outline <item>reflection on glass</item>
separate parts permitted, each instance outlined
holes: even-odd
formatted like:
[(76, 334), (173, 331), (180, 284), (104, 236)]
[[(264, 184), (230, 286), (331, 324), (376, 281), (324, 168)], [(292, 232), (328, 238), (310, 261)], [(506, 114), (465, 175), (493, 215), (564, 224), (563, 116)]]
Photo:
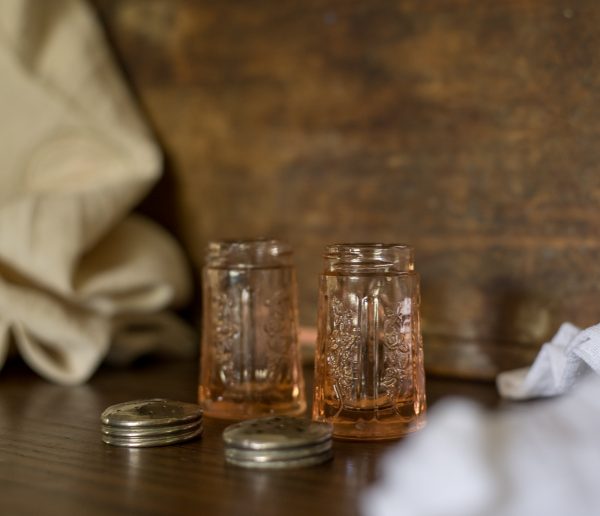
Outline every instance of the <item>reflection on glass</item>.
[(209, 244), (206, 263), (203, 272), (203, 330), (199, 400), (207, 416), (223, 418), (242, 419), (277, 414), (297, 415), (303, 413), (306, 406), (297, 335), (297, 292), (295, 270), (292, 263), (292, 252), (290, 246), (277, 240), (254, 240), (250, 241), (222, 241)]
[(315, 381), (313, 419), (334, 424), (334, 437), (355, 440), (396, 438), (420, 428), (425, 424), (425, 400), (423, 354), (419, 317), (419, 279), (414, 267), (412, 247), (402, 245), (363, 244), (338, 244), (327, 247), (325, 255), (325, 267), (320, 279), (317, 346), (315, 362)]

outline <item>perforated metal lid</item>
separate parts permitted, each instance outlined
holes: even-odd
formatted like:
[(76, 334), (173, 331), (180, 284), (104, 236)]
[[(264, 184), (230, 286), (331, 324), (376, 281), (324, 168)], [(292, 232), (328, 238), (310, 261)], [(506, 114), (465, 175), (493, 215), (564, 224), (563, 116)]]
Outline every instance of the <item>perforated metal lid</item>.
[(236, 458), (226, 456), (226, 461), (236, 466), (247, 468), (260, 469), (288, 469), (308, 467), (317, 465), (325, 462), (333, 458), (333, 454), (331, 450), (315, 455), (300, 458), (283, 460), (269, 461), (240, 460)]
[(102, 433), (102, 441), (113, 446), (132, 447), (144, 447), (165, 446), (184, 442), (200, 436), (203, 431), (203, 425), (201, 424), (190, 430), (173, 434), (169, 434), (158, 436), (130, 437), (120, 437)]
[(198, 427), (202, 425), (202, 420), (197, 420), (192, 422), (179, 425), (166, 425), (150, 427), (128, 427), (118, 426), (102, 425), (101, 430), (103, 434), (124, 438), (129, 437), (133, 438), (162, 436), (178, 434), (197, 429)]
[(110, 427), (139, 428), (179, 425), (202, 420), (202, 411), (199, 405), (190, 403), (161, 399), (149, 399), (129, 401), (108, 407), (101, 415), (101, 420), (103, 424)]
[(292, 448), (309, 447), (331, 439), (332, 431), (332, 425), (316, 422), (304, 419), (281, 416), (271, 417), (245, 421), (232, 425), (225, 429), (223, 436), (225, 446), (253, 450), (280, 450)]
[(237, 461), (270, 462), (293, 460), (301, 459), (318, 455), (331, 451), (332, 445), (331, 439), (315, 445), (283, 449), (281, 450), (253, 450), (230, 447), (225, 447), (225, 455), (228, 460), (231, 459)]

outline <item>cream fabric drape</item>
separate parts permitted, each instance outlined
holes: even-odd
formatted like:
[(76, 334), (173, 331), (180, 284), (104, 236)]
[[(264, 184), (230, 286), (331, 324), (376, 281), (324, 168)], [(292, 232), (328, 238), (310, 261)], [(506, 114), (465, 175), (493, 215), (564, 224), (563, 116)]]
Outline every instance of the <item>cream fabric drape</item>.
[(1, 0), (0, 5), (0, 367), (12, 340), (29, 365), (46, 378), (67, 385), (86, 381), (110, 350), (115, 359), (125, 361), (157, 347), (180, 353), (192, 353), (192, 337), (184, 325), (164, 310), (185, 302), (191, 292), (189, 274), (181, 250), (167, 233), (149, 220), (128, 213), (159, 178), (162, 158), (115, 66), (93, 12), (80, 0)]

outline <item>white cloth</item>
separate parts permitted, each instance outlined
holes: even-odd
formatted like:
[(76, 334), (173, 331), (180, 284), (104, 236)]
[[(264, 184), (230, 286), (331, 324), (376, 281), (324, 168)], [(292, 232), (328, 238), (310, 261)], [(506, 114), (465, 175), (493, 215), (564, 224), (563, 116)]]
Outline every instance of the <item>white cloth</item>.
[[(384, 458), (382, 479), (363, 496), (362, 507), (364, 516), (519, 516), (532, 514), (596, 516), (600, 507), (600, 492), (597, 488), (600, 459), (600, 378), (593, 374), (566, 396), (545, 402), (514, 405), (491, 414), (473, 403), (463, 400), (444, 400), (430, 412), (428, 427), (421, 433), (409, 438)], [(513, 400), (554, 396), (570, 391), (585, 370), (600, 372), (600, 324), (582, 331), (572, 324), (564, 323), (551, 341), (543, 346), (531, 367), (502, 373), (496, 378), (500, 395)]]
[(527, 515), (562, 516), (595, 516), (599, 514), (600, 496), (598, 477), (600, 464), (600, 379), (594, 375), (589, 377), (573, 391), (563, 397), (547, 401), (517, 405), (490, 413), (471, 402), (456, 399), (443, 401), (431, 411), (428, 425), (423, 431), (407, 438), (383, 458), (380, 480), (364, 494), (361, 500), (363, 516), (522, 516)]
[(162, 159), (158, 147), (149, 134), (115, 66), (93, 12), (81, 0), (1, 0), (0, 11), (0, 368), (4, 360), (11, 339), (30, 366), (49, 380), (69, 384), (86, 381), (106, 355), (112, 342), (115, 357), (122, 362), (160, 345), (188, 354), (193, 340), (183, 324), (163, 311), (186, 301), (189, 295), (189, 273), (181, 250), (167, 233), (146, 219), (128, 214), (159, 177)]
[(502, 397), (518, 400), (540, 397), (556, 396), (564, 393), (572, 387), (584, 371), (591, 369), (600, 375), (600, 324), (583, 330), (569, 323), (564, 323), (550, 342), (543, 345), (540, 351), (531, 367), (504, 372), (498, 375), (497, 380), (498, 390)]

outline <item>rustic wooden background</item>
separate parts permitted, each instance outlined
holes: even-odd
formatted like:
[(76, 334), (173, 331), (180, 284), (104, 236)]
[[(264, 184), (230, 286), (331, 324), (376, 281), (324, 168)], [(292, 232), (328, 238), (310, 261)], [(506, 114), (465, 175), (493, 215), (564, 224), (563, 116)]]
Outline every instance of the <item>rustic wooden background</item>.
[(208, 238), (271, 235), (287, 238), (297, 249), (302, 323), (313, 325), (321, 248), (332, 241), (404, 241), (414, 243), (422, 277), (424, 329), (429, 370), (487, 379), (498, 370), (526, 363), (564, 319), (586, 326), (600, 320), (600, 5), (597, 1), (469, 0), (335, 2), (326, 0), (253, 1), (131, 0), (93, 0), (131, 83), (169, 156), (168, 174), (143, 207), (177, 234), (199, 268)]

